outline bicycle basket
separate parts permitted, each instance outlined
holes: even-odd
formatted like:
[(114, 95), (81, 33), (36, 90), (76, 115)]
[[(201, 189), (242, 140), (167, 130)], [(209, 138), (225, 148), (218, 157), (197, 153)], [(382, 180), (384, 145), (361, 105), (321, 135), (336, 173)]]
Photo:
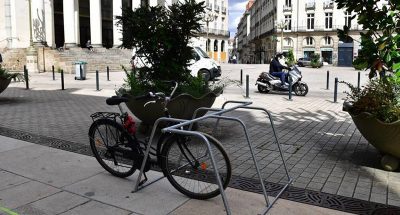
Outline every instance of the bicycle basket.
[(109, 112), (97, 112), (90, 115), (90, 116), (92, 119), (94, 121), (99, 118), (107, 118), (115, 120), (117, 119), (115, 118), (120, 116), (120, 114), (119, 113)]

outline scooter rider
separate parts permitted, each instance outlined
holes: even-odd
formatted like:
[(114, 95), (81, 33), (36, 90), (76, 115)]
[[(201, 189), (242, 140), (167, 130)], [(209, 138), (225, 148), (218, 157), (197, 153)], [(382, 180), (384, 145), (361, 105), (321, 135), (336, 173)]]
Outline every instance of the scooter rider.
[(277, 52), (275, 56), (270, 63), (270, 68), (269, 73), (273, 76), (275, 77), (279, 77), (281, 81), (281, 84), (282, 86), (285, 85), (286, 73), (281, 71), (283, 70), (281, 69), (288, 69), (288, 67), (282, 65), (279, 61), (280, 58), (282, 58), (283, 54), (282, 52)]

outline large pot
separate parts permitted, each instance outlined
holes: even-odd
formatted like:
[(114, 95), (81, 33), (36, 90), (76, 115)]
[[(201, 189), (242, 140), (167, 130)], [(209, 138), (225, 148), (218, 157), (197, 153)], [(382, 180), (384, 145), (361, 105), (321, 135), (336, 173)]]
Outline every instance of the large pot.
[(344, 106), (344, 110), (348, 111), (354, 122), (357, 128), (367, 141), (375, 147), (379, 151), (384, 155), (381, 161), (383, 167), (388, 170), (393, 170), (397, 169), (400, 157), (400, 120), (390, 123), (386, 123), (381, 121), (375, 117), (371, 114), (366, 112), (361, 113), (357, 115), (351, 114), (351, 104), (345, 102)]
[[(169, 102), (167, 107), (170, 113), (173, 118), (186, 119), (191, 119), (195, 110), (201, 107), (211, 107), (215, 100), (218, 95), (214, 93), (208, 93), (198, 99), (188, 94), (181, 94), (175, 97)], [(165, 117), (163, 107), (160, 100), (155, 103), (151, 103), (145, 106), (144, 108), (144, 104), (150, 100), (145, 99), (137, 100), (132, 97), (126, 104), (130, 111), (139, 119), (145, 124), (149, 125), (153, 125), (156, 120), (161, 117)], [(203, 115), (207, 112), (203, 111), (198, 114), (198, 117)]]
[(0, 77), (0, 93), (1, 93), (7, 88), (11, 81), (11, 79), (8, 79)]

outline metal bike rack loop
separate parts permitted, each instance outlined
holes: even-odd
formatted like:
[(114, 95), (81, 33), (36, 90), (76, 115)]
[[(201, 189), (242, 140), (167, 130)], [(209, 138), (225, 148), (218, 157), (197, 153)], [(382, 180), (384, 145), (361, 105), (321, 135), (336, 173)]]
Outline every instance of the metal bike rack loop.
[[(279, 142), (275, 130), (272, 117), (270, 113), (266, 109), (257, 107), (249, 107), (253, 102), (233, 101), (227, 101), (223, 104), (221, 109), (217, 108), (207, 108), (203, 107), (199, 108), (195, 111), (191, 120), (187, 120), (163, 117), (156, 120), (153, 127), (149, 142), (144, 157), (138, 177), (135, 186), (133, 193), (156, 182), (165, 177), (163, 176), (158, 178), (140, 187), (139, 186), (146, 162), (149, 156), (150, 148), (152, 142), (154, 138), (155, 132), (160, 122), (164, 121), (175, 122), (176, 124), (160, 130), (164, 133), (174, 133), (178, 134), (198, 137), (206, 143), (211, 159), (223, 201), (227, 214), (231, 214), (230, 208), (223, 187), (213, 153), (212, 154), (211, 146), (207, 138), (200, 132), (191, 130), (194, 123), (203, 120), (211, 118), (217, 119), (213, 132), (215, 132), (216, 129), (220, 120), (229, 120), (238, 122), (243, 128), (245, 135), (261, 185), (266, 203), (266, 207), (262, 212), (262, 214), (266, 214), (288, 186), (292, 183), (292, 179), (290, 178)], [(257, 160), (254, 154), (254, 150), (249, 137), (246, 125), (243, 121), (236, 117), (220, 116), (223, 114), (240, 108), (260, 110), (267, 112), (275, 138), (284, 166), (288, 180), (288, 181), (271, 203), (269, 202), (268, 197), (261, 174)], [(199, 118), (195, 118), (200, 110), (214, 111), (214, 113), (207, 114)], [(239, 105), (226, 109), (224, 108), (228, 103), (234, 103)], [(182, 127), (189, 125), (189, 130), (183, 130)]]

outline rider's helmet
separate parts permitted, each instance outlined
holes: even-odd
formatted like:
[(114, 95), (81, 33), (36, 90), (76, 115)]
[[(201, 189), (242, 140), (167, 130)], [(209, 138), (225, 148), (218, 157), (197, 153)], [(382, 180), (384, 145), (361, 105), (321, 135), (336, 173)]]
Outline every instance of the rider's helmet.
[(282, 58), (283, 55), (284, 57), (284, 53), (282, 52), (278, 52), (275, 54), (275, 58)]

